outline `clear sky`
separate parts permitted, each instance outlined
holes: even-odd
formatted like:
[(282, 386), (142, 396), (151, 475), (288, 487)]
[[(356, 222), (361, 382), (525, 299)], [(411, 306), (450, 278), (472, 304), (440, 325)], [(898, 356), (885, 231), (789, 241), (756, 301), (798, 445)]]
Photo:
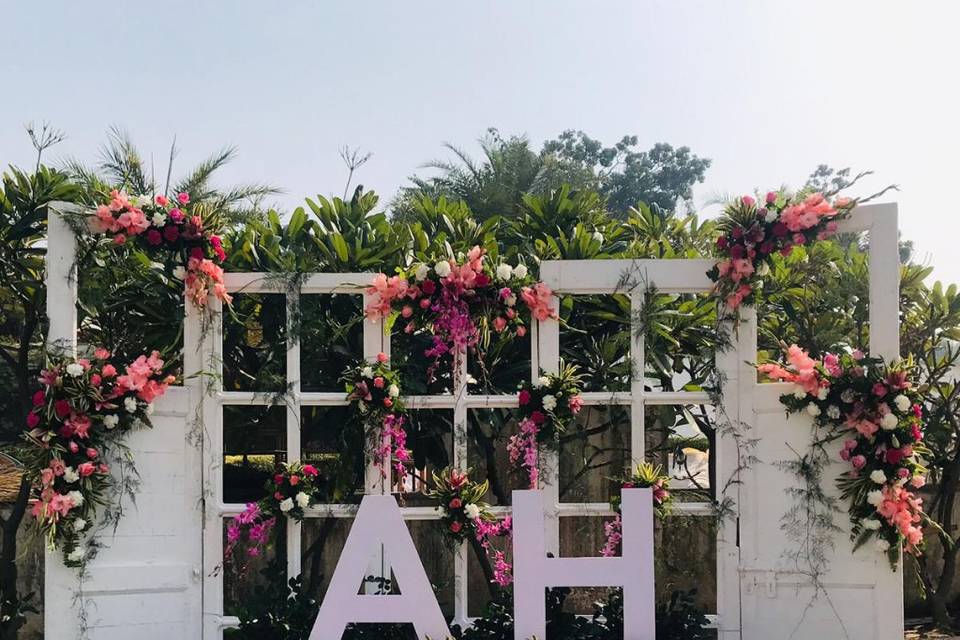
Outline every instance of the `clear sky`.
[(46, 119), (70, 136), (53, 154), (93, 161), (110, 125), (126, 128), (161, 172), (174, 134), (181, 149), (175, 168), (185, 169), (225, 143), (238, 146), (240, 156), (222, 175), (223, 182), (264, 181), (284, 189), (276, 204), (290, 210), (307, 195), (341, 193), (346, 175), (337, 150), (345, 144), (374, 152), (358, 179), (388, 197), (426, 160), (444, 155), (440, 144), (446, 140), (476, 151), (475, 139), (488, 127), (528, 135), (536, 145), (570, 127), (610, 144), (629, 132), (645, 146), (661, 141), (684, 145), (713, 160), (706, 182), (696, 190), (697, 201), (783, 184), (799, 185), (819, 162), (877, 171), (878, 177), (864, 188), (898, 183), (902, 231), (943, 280), (960, 282), (956, 195), (960, 45), (960, 3), (871, 1), (735, 2), (541, 0), (465, 2), (434, 1), (116, 2), (7, 2), (0, 50), (3, 90), (0, 102), (0, 163), (29, 164), (32, 153), (22, 124)]

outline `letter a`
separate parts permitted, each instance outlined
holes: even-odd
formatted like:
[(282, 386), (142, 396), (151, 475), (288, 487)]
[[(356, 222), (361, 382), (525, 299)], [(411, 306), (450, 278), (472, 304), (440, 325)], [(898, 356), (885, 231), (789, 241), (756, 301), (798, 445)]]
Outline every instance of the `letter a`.
[(650, 489), (626, 489), (622, 491), (623, 552), (621, 557), (597, 557), (550, 558), (546, 557), (543, 502), (542, 491), (526, 490), (513, 492), (515, 640), (546, 637), (545, 589), (549, 587), (585, 587), (620, 586), (623, 590), (624, 620), (624, 638), (628, 640), (655, 640), (652, 495)]
[[(438, 640), (449, 637), (450, 633), (395, 499), (392, 495), (366, 495), (362, 501), (308, 640), (340, 640), (348, 623), (412, 623), (418, 636)], [(366, 575), (370, 556), (381, 544), (402, 593), (394, 595), (357, 595), (360, 580)]]

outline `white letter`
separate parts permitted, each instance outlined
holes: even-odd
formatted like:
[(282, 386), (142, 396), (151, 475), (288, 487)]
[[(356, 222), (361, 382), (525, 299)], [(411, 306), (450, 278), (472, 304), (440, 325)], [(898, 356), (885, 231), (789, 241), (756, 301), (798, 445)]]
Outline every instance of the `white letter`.
[[(340, 640), (348, 623), (412, 623), (418, 636), (439, 639), (447, 638), (450, 633), (394, 497), (390, 495), (369, 495), (364, 496), (311, 632), (309, 640)], [(388, 558), (401, 593), (393, 595), (357, 595), (359, 583), (367, 573), (368, 559), (381, 544)]]
[(633, 640), (655, 640), (653, 556), (653, 524), (652, 491), (648, 489), (626, 489), (622, 491), (623, 552), (621, 557), (604, 557), (546, 558), (542, 491), (525, 490), (513, 492), (514, 615), (516, 640), (546, 637), (545, 588), (558, 586), (575, 587), (619, 586), (623, 588), (624, 616), (624, 637)]

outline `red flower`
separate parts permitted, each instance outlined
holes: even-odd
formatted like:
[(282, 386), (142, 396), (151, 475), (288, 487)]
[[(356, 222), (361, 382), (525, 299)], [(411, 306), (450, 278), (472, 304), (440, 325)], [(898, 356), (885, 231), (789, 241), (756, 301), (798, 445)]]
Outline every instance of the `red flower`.
[(152, 229), (147, 232), (146, 236), (148, 243), (154, 246), (160, 245), (163, 240), (162, 234), (156, 229)]
[(60, 399), (55, 402), (54, 406), (55, 412), (58, 417), (63, 418), (70, 414), (71, 408), (69, 401), (64, 399)]
[(274, 476), (274, 480), (275, 484), (279, 485), (283, 484), (284, 480), (283, 474), (279, 474), (279, 473)]
[(313, 465), (307, 464), (303, 466), (303, 471), (305, 475), (312, 476), (318, 476), (318, 471)]
[(78, 474), (82, 477), (88, 477), (93, 474), (96, 470), (96, 465), (90, 462), (84, 462), (77, 467)]
[(774, 235), (779, 238), (784, 238), (789, 234), (789, 230), (787, 226), (781, 222), (777, 222), (773, 227), (772, 231)]
[(427, 279), (421, 283), (420, 287), (424, 294), (428, 295), (432, 295), (436, 289), (436, 285), (435, 281)]
[(204, 259), (205, 255), (202, 248), (198, 247), (194, 247), (191, 251), (191, 257), (200, 260)]
[(546, 422), (546, 416), (540, 410), (536, 410), (531, 413), (530, 419), (537, 425), (540, 426)]
[(531, 398), (531, 395), (529, 391), (524, 389), (519, 392), (518, 396), (518, 400), (520, 405), (524, 405), (528, 404)]
[(717, 239), (716, 243), (717, 247), (721, 250), (726, 249), (728, 245), (728, 239), (724, 236), (722, 236)]
[(456, 521), (455, 521), (450, 524), (450, 530), (454, 533), (458, 533), (461, 531), (462, 527), (461, 523)]
[(36, 413), (32, 412), (27, 415), (26, 423), (28, 428), (34, 428), (39, 424), (40, 420), (39, 416)]
[(390, 408), (393, 406), (393, 402), (391, 398), (388, 397), (383, 399), (383, 403), (385, 407)]
[(449, 507), (452, 509), (456, 509), (461, 507), (462, 505), (462, 501), (458, 498), (454, 498), (449, 502)]
[(176, 242), (179, 237), (179, 229), (175, 226), (169, 225), (164, 228), (163, 235), (164, 239), (171, 243)]
[(889, 464), (897, 464), (905, 457), (901, 449), (888, 449), (885, 454), (885, 461)]
[(476, 275), (475, 280), (475, 287), (481, 287), (486, 286), (490, 284), (490, 278), (485, 274), (481, 273)]
[(731, 247), (730, 252), (731, 258), (736, 259), (742, 259), (746, 255), (746, 251), (743, 245), (738, 244)]
[(45, 393), (41, 390), (39, 390), (33, 394), (32, 398), (33, 406), (38, 407), (44, 404), (45, 400)]
[(291, 486), (295, 486), (299, 484), (300, 480), (299, 476), (295, 475), (291, 475), (291, 476), (289, 480)]

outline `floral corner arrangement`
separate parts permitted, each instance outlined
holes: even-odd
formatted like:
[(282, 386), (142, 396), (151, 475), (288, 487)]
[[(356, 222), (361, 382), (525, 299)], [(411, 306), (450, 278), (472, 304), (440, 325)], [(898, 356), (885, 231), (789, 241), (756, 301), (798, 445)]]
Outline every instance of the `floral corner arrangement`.
[(489, 338), (491, 331), (498, 334), (524, 336), (528, 330), (516, 306), (521, 300), (535, 319), (544, 320), (557, 316), (552, 304), (552, 291), (544, 283), (536, 282), (529, 274), (525, 265), (491, 264), (483, 248), (475, 245), (464, 257), (439, 259), (432, 264), (417, 263), (393, 276), (377, 274), (367, 292), (372, 298), (365, 315), (375, 319), (384, 318), (390, 325), (398, 321), (406, 333), (425, 331), (432, 336), (432, 345), (425, 350), (425, 355), (435, 360), (428, 375), (432, 376), (441, 358), (447, 354), (464, 352)]
[[(651, 488), (654, 510), (657, 516), (662, 519), (668, 515), (672, 508), (673, 498), (669, 490), (670, 477), (665, 474), (662, 466), (644, 462), (639, 464), (631, 475), (615, 479), (620, 489), (643, 488)], [(600, 552), (603, 557), (611, 557), (617, 554), (622, 540), (621, 495), (619, 491), (610, 497), (610, 507), (616, 514), (613, 519), (604, 523), (604, 530), (606, 541)]]
[(828, 430), (835, 439), (845, 439), (838, 456), (852, 468), (837, 481), (842, 497), (847, 501), (855, 550), (873, 538), (878, 550), (887, 554), (892, 566), (898, 562), (900, 549), (913, 554), (921, 553), (923, 538), (922, 525), (924, 518), (921, 499), (914, 491), (924, 486), (926, 471), (919, 458), (927, 451), (923, 444), (922, 397), (909, 379), (910, 363), (900, 360), (887, 364), (880, 358), (867, 357), (860, 351), (838, 355), (829, 353), (816, 360), (798, 346), (792, 345), (786, 351), (787, 363), (762, 363), (757, 369), (771, 379), (794, 383), (793, 392), (780, 396), (789, 413), (803, 412), (812, 417), (816, 426)]
[(507, 448), (511, 463), (526, 471), (530, 488), (537, 488), (539, 477), (539, 449), (541, 445), (556, 448), (559, 444), (560, 435), (580, 411), (583, 405), (581, 393), (581, 377), (576, 366), (561, 363), (560, 373), (543, 375), (533, 384), (528, 383), (521, 386), (518, 392), (518, 413), (519, 433), (510, 437)]
[(512, 582), (511, 567), (502, 551), (491, 549), (490, 542), (491, 538), (511, 535), (511, 520), (509, 516), (499, 521), (482, 499), (488, 490), (488, 482), (477, 483), (469, 480), (469, 471), (463, 472), (451, 468), (447, 468), (439, 473), (433, 473), (434, 489), (427, 491), (426, 495), (434, 500), (446, 533), (454, 542), (459, 543), (472, 538), (476, 540), (493, 560), (493, 581), (502, 586), (507, 586)]
[(103, 349), (97, 349), (92, 358), (68, 359), (49, 363), (39, 377), (41, 387), (32, 397), (33, 409), (28, 413), (25, 439), (34, 446), (35, 457), (29, 462), (28, 473), (38, 492), (31, 502), (31, 513), (50, 548), (61, 547), (67, 566), (80, 566), (89, 552), (82, 542), (82, 535), (92, 529), (98, 507), (106, 505), (116, 497), (110, 494), (113, 485), (108, 462), (112, 449), (122, 447), (121, 440), (126, 433), (137, 428), (149, 427), (154, 400), (163, 395), (175, 378), (165, 373), (165, 364), (157, 352), (141, 356), (121, 370), (109, 361), (111, 354)]
[(857, 202), (848, 198), (837, 198), (832, 202), (820, 193), (802, 193), (794, 195), (772, 191), (767, 193), (762, 204), (751, 196), (742, 196), (727, 205), (717, 224), (722, 234), (717, 240), (715, 249), (720, 261), (707, 273), (714, 283), (714, 294), (725, 301), (728, 308), (734, 310), (744, 303), (752, 303), (762, 278), (769, 270), (769, 261), (774, 254), (789, 255), (795, 246), (806, 244), (829, 237), (837, 232), (837, 221), (847, 216)]
[(382, 475), (386, 477), (386, 465), (392, 463), (399, 478), (406, 474), (406, 466), (412, 459), (412, 452), (406, 448), (405, 411), (401, 394), (400, 375), (389, 367), (389, 357), (381, 351), (373, 363), (362, 363), (346, 371), (342, 377), (349, 401), (355, 404), (363, 419), (367, 440), (372, 443), (374, 462), (380, 467)]
[(318, 472), (314, 466), (296, 461), (283, 464), (277, 472), (265, 485), (269, 496), (261, 504), (261, 510), (275, 515), (279, 514), (302, 523), (304, 516), (304, 510), (313, 505), (317, 488), (316, 483)]
[(177, 257), (186, 268), (185, 282), (188, 296), (197, 307), (204, 307), (211, 293), (224, 302), (229, 303), (231, 299), (224, 285), (222, 263), (227, 259), (220, 236), (215, 233), (216, 221), (212, 216), (204, 216), (201, 207), (194, 204), (188, 193), (179, 193), (172, 199), (162, 195), (150, 196), (146, 195), (130, 196), (123, 191), (112, 190), (108, 202), (98, 205), (89, 215), (89, 226), (95, 232), (110, 237), (115, 244), (122, 245), (132, 243), (149, 255), (160, 253)]

